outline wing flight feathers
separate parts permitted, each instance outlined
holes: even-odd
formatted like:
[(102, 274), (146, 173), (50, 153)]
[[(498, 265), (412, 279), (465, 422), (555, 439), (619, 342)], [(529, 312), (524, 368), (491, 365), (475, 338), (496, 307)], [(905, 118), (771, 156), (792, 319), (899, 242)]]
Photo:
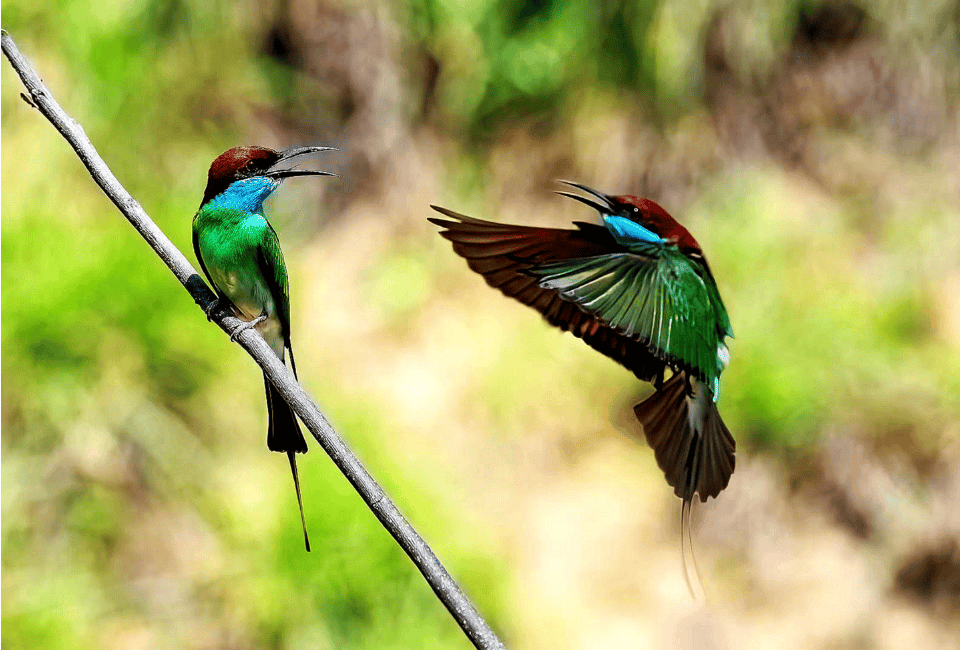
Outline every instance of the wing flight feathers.
[(453, 243), (454, 251), (466, 260), (471, 269), (484, 276), (488, 284), (515, 299), (536, 309), (553, 325), (570, 332), (601, 353), (613, 359), (636, 374), (641, 380), (651, 380), (662, 372), (663, 362), (649, 352), (644, 344), (611, 328), (580, 305), (564, 298), (554, 289), (541, 286), (540, 280), (528, 272), (531, 268), (544, 264), (625, 251), (603, 226), (578, 222), (577, 230), (508, 225), (477, 219), (432, 205), (436, 211), (454, 220), (431, 218), (431, 222), (445, 229), (439, 233)]
[(718, 375), (717, 350), (720, 343), (718, 326), (703, 282), (684, 256), (670, 247), (662, 247), (660, 255), (651, 247), (650, 254), (624, 252), (531, 265), (524, 272), (538, 279), (540, 287), (555, 290), (562, 299), (572, 302), (622, 335), (645, 344), (652, 353), (671, 365), (689, 370), (710, 386)]

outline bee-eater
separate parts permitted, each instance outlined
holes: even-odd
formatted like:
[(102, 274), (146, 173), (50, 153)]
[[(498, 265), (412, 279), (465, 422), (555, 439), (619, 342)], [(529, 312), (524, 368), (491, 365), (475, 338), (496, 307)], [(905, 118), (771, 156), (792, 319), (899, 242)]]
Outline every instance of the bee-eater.
[[(307, 146), (278, 151), (258, 146), (240, 146), (228, 150), (213, 161), (201, 205), (193, 220), (193, 246), (200, 265), (219, 298), (207, 312), (209, 317), (216, 308), (223, 308), (245, 322), (232, 333), (232, 339), (247, 328), (255, 327), (281, 360), (285, 362), (285, 352), (289, 352), (291, 366), (296, 377), (296, 370), (290, 335), (290, 309), (287, 272), (277, 234), (264, 216), (263, 203), (286, 178), (311, 175), (334, 176), (330, 172), (277, 167), (296, 157), (316, 152), (332, 150), (331, 147)], [(304, 517), (295, 454), (308, 452), (306, 442), (293, 411), (270, 380), (264, 374), (269, 418), (267, 445), (270, 450), (287, 453), (293, 477), (307, 552), (310, 548)]]
[(633, 408), (667, 481), (682, 500), (685, 514), (697, 493), (702, 501), (718, 495), (727, 485), (735, 466), (735, 442), (716, 409), (720, 376), (730, 358), (724, 339), (733, 336), (729, 319), (701, 247), (688, 231), (656, 203), (643, 197), (606, 195), (580, 184), (564, 182), (590, 196), (558, 191), (598, 210), (604, 225), (576, 222), (577, 230), (508, 225), (475, 219), (437, 206), (430, 207), (455, 221), (433, 218), (429, 220), (445, 229), (440, 234), (452, 242), (455, 252), (466, 259), (470, 268), (484, 276), (489, 285), (539, 311), (549, 323), (573, 334), (655, 386), (656, 392)]

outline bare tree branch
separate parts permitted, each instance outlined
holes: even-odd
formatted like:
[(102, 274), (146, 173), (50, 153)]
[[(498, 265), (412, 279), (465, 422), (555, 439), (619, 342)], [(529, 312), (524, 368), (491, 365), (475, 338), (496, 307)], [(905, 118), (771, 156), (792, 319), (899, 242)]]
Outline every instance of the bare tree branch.
[[(408, 555), (476, 648), (485, 650), (505, 647), (453, 579), (427, 544), (406, 520), (395, 505), (336, 432), (319, 409), (254, 328), (241, 332), (237, 339), (276, 386), (319, 443), (379, 520)], [(1, 31), (2, 49), (29, 93), (24, 99), (47, 118), (75, 150), (94, 180), (167, 265), (201, 308), (206, 308), (216, 299), (214, 294), (183, 255), (153, 222), (138, 203), (123, 187), (99, 155), (79, 124), (67, 115), (54, 99), (6, 31)], [(225, 332), (232, 333), (241, 321), (225, 314), (215, 314), (214, 319)]]

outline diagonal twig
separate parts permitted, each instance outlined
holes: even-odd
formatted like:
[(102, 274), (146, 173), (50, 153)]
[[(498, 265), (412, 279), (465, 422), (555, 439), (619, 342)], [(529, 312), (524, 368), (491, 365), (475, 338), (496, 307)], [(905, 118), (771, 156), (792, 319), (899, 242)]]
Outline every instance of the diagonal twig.
[[(255, 329), (250, 328), (236, 338), (275, 385), (338, 468), (355, 488), (369, 508), (407, 554), (476, 648), (484, 650), (505, 648), (503, 644), (450, 575), (431, 549), (410, 524), (333, 428), (319, 409)], [(54, 99), (6, 31), (0, 31), (3, 51), (29, 93), (24, 99), (45, 116), (71, 145), (97, 184), (167, 265), (200, 307), (206, 309), (216, 297), (185, 257), (153, 222), (138, 203), (123, 187), (96, 151), (80, 124), (67, 115)], [(241, 321), (229, 315), (215, 314), (215, 320), (225, 332), (232, 333)]]

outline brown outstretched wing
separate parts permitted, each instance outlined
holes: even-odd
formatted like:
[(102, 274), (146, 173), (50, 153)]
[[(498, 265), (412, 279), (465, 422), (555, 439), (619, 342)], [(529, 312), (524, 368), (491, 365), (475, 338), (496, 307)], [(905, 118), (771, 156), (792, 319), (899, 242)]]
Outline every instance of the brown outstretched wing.
[(577, 222), (578, 230), (558, 229), (501, 224), (472, 218), (441, 207), (431, 206), (434, 210), (457, 221), (432, 218), (428, 221), (445, 228), (440, 234), (453, 243), (454, 251), (466, 259), (471, 269), (484, 276), (489, 285), (539, 311), (549, 323), (575, 335), (596, 350), (620, 363), (642, 380), (651, 381), (663, 372), (665, 363), (651, 354), (643, 343), (622, 335), (602, 321), (581, 310), (575, 303), (565, 300), (554, 290), (541, 288), (538, 279), (523, 272), (532, 264), (624, 252), (604, 226)]

